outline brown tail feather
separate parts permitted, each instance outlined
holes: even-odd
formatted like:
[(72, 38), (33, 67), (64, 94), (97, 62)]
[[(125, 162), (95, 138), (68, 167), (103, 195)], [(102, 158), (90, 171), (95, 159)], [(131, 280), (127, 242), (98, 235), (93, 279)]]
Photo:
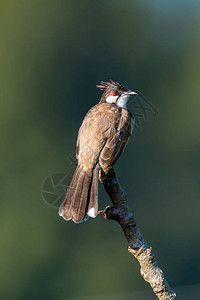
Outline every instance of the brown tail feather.
[(77, 223), (81, 222), (84, 218), (86, 213), (86, 208), (88, 200), (89, 193), (92, 179), (92, 171), (82, 172), (84, 172), (84, 178), (82, 186), (80, 186), (80, 190), (78, 191), (77, 192), (74, 199), (73, 214), (72, 220)]
[(59, 211), (59, 215), (63, 217), (64, 219), (68, 221), (69, 220), (72, 218), (73, 210), (73, 203), (74, 193), (75, 195), (79, 185), (79, 182), (81, 178), (80, 174), (82, 170), (83, 169), (78, 166), (77, 167), (74, 174), (74, 175), (70, 184), (63, 200), (60, 206)]
[(96, 217), (98, 213), (98, 187), (99, 169), (99, 164), (97, 164), (93, 171), (93, 175), (91, 188), (90, 195), (90, 199), (87, 210), (87, 214), (91, 217)]
[[(63, 217), (66, 221), (71, 219), (75, 222), (78, 223), (89, 218), (87, 216), (96, 217), (98, 210), (98, 167), (97, 165), (93, 171), (84, 171), (82, 167), (77, 166), (74, 175), (67, 192), (60, 206), (59, 211), (59, 215)], [(93, 210), (89, 210), (92, 208)], [(88, 216), (87, 215), (88, 211)]]

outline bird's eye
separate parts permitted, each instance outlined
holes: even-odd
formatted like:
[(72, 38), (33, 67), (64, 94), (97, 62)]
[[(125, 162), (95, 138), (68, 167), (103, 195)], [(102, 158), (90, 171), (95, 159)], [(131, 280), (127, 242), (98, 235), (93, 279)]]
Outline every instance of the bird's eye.
[(118, 95), (114, 92), (111, 92), (110, 95), (112, 96), (116, 96)]

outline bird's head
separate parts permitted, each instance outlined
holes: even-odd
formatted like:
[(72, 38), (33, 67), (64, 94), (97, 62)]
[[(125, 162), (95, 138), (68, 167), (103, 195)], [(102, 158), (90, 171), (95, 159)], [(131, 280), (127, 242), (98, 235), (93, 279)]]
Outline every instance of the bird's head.
[(104, 91), (104, 92), (101, 98), (100, 103), (106, 103), (104, 102), (116, 104), (121, 107), (126, 107), (127, 102), (129, 97), (132, 95), (137, 95), (137, 93), (128, 89), (117, 82), (110, 80), (110, 82), (103, 82), (102, 80), (100, 85), (97, 85), (97, 87)]

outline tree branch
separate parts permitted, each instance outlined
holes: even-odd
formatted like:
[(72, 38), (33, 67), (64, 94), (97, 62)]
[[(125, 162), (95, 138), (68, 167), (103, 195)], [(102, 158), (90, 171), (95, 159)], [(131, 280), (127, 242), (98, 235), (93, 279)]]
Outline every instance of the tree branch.
[(126, 194), (121, 187), (113, 169), (108, 175), (106, 179), (103, 181), (104, 187), (110, 198), (113, 205), (105, 208), (104, 213), (105, 218), (117, 221), (121, 227), (128, 242), (128, 250), (138, 261), (141, 268), (140, 272), (146, 282), (147, 281), (151, 286), (158, 299), (163, 300), (176, 299), (176, 294), (170, 287), (166, 280), (162, 271), (157, 264), (156, 260), (151, 248), (147, 244), (143, 238), (138, 227), (134, 218), (128, 207), (127, 202), (127, 198)]

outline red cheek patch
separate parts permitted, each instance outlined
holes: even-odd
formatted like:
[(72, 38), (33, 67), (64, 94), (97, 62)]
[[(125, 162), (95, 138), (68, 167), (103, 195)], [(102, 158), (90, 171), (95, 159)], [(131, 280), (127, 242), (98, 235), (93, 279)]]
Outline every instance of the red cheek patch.
[(111, 96), (116, 96), (118, 95), (114, 92), (110, 93)]

